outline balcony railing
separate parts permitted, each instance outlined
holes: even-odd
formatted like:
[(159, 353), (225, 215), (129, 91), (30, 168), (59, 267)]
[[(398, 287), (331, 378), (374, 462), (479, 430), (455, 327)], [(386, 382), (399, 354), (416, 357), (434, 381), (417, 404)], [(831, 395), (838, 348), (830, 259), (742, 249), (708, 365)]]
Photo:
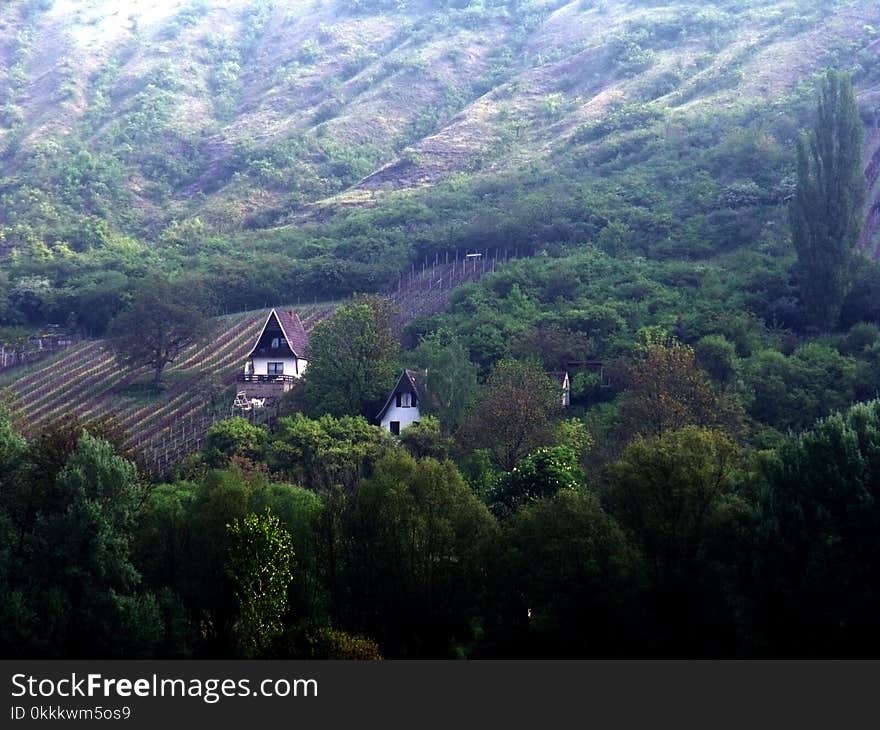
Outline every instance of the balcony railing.
[(236, 379), (240, 382), (261, 383), (273, 382), (286, 383), (292, 383), (298, 381), (297, 377), (290, 375), (275, 375), (253, 374), (239, 373)]

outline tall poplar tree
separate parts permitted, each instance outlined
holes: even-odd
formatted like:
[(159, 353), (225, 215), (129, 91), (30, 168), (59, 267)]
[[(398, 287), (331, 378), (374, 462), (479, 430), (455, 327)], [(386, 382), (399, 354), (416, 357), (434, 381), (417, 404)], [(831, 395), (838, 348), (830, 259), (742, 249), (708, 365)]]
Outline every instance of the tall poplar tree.
[(812, 325), (826, 331), (833, 329), (838, 321), (843, 302), (852, 285), (854, 250), (860, 231), (865, 187), (861, 161), (864, 129), (859, 116), (850, 76), (844, 72), (829, 71), (823, 79), (819, 98), (816, 124), (812, 131), (802, 136), (798, 143), (797, 189), (791, 208), (791, 221), (794, 243), (798, 257), (798, 270), (801, 292), (808, 318)]

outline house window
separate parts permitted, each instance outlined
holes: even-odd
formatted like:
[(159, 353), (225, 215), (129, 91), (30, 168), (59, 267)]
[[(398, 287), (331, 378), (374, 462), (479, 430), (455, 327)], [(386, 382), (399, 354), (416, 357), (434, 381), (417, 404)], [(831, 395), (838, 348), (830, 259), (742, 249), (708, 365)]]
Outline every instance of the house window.
[(271, 340), (271, 349), (279, 349), (280, 347), (280, 338), (278, 337), (273, 337)]
[(402, 403), (402, 396), (401, 392), (396, 394), (395, 402), (397, 407), (401, 407)]
[(405, 408), (411, 407), (411, 393), (402, 393), (402, 399), (401, 406)]
[(390, 425), (390, 433), (396, 436), (399, 436), (400, 432), (400, 421), (391, 421), (389, 425)]
[(282, 375), (284, 363), (282, 362), (269, 362), (267, 365), (267, 371), (268, 375)]

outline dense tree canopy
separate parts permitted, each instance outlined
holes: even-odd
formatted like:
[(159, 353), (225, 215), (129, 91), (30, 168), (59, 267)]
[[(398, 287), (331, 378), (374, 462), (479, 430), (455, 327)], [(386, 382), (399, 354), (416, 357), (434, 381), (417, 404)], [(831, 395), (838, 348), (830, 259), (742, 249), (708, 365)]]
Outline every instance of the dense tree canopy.
[(393, 314), (388, 301), (377, 297), (357, 299), (338, 308), (331, 318), (318, 324), (311, 335), (309, 347), (309, 365), (304, 378), (304, 399), (308, 411), (314, 415), (328, 414), (338, 416), (359, 414), (373, 419), (392, 386), (397, 369), (398, 344), (393, 332)]
[[(878, 637), (877, 625), (878, 595), (876, 584), (877, 537), (880, 526), (880, 462), (878, 458), (880, 438), (880, 402), (875, 400), (819, 422), (814, 429), (786, 442), (763, 463), (765, 480), (760, 499), (764, 542), (757, 561), (767, 589), (761, 598), (774, 635), (783, 652), (801, 654), (871, 655)], [(796, 626), (785, 619), (791, 613), (800, 616)]]
[(498, 363), (488, 378), (477, 402), (473, 405), (470, 417), (463, 428), (461, 438), (478, 447), (486, 447), (499, 467), (512, 469), (518, 459), (536, 447), (548, 444), (552, 439), (554, 421), (561, 413), (562, 388), (536, 364), (508, 360)]

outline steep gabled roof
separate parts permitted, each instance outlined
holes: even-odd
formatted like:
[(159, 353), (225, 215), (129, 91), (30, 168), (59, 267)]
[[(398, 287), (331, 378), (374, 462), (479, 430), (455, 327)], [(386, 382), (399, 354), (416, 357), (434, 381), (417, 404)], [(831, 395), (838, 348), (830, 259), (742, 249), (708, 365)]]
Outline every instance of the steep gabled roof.
[(277, 314), (280, 325), (290, 346), (296, 357), (301, 358), (305, 357), (308, 349), (309, 338), (297, 312), (292, 310), (278, 312)]
[(564, 388), (566, 384), (566, 380), (570, 377), (568, 371), (552, 371), (546, 373), (548, 377), (559, 383), (557, 384)]
[(395, 396), (398, 392), (403, 392), (401, 386), (415, 394), (418, 403), (421, 399), (418, 389), (418, 380), (420, 373), (414, 370), (404, 369), (399, 377), (386, 402), (376, 417), (376, 420), (380, 420), (390, 406)]
[(273, 308), (270, 312), (252, 348), (247, 357), (251, 357), (256, 350), (270, 321), (274, 318), (282, 332), (295, 357), (304, 359), (308, 348), (309, 338), (298, 315), (294, 310), (280, 311)]

